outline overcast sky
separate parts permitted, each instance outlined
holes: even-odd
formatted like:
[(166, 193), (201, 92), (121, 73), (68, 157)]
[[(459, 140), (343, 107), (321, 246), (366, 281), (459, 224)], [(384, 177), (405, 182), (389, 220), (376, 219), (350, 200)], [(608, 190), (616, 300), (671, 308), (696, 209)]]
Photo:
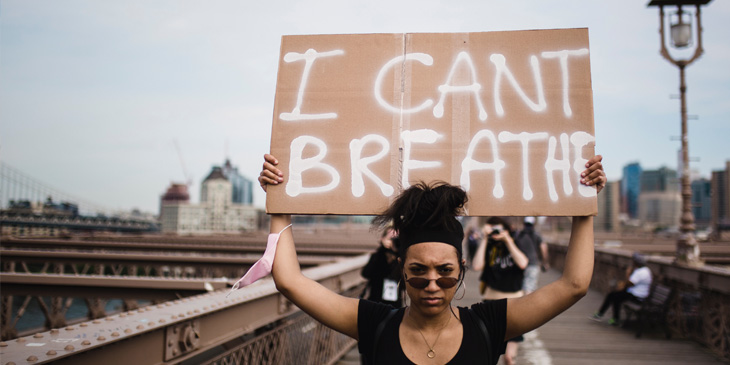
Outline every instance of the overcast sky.
[[(178, 143), (186, 169), (193, 179), (193, 201), (198, 202), (200, 183), (213, 164), (221, 164), (227, 155), (249, 179), (257, 178), (263, 155), (268, 151), (281, 35), (294, 34), (439, 32), (461, 32), (588, 27), (589, 31), (595, 117), (596, 152), (602, 154), (609, 179), (620, 179), (622, 166), (636, 160), (646, 169), (677, 166), (680, 126), (678, 93), (679, 71), (659, 55), (658, 9), (645, 7), (648, 1), (628, 0), (600, 1), (489, 1), (485, 0), (351, 1), (193, 1), (1, 0), (0, 5), (0, 160), (55, 188), (114, 210), (137, 208), (156, 214), (160, 196), (171, 182), (186, 180), (174, 142)], [(730, 2), (715, 0), (703, 9), (705, 55), (687, 69), (688, 113), (699, 117), (689, 123), (690, 156), (700, 160), (691, 164), (702, 176), (723, 168), (730, 155)], [(264, 206), (264, 195), (258, 188), (254, 204)]]

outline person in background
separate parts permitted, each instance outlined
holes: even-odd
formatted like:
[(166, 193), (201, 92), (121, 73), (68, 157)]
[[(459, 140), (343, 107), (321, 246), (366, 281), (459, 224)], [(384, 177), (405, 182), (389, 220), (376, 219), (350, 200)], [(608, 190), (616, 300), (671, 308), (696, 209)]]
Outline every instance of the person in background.
[[(480, 279), (485, 287), (481, 297), (486, 301), (507, 298), (518, 298), (524, 295), (522, 288), (524, 277), (524, 270), (528, 264), (528, 258), (523, 252), (531, 247), (523, 246), (527, 241), (515, 242), (511, 227), (506, 221), (499, 217), (491, 217), (483, 229), (485, 237), (476, 253), (473, 268), (478, 271), (483, 271)], [(524, 337), (520, 334), (507, 340), (504, 356), (504, 362), (508, 365), (515, 364), (519, 343), (524, 341)]]
[(361, 275), (368, 280), (367, 289), (369, 293), (366, 298), (372, 301), (391, 305), (397, 308), (402, 306), (402, 300), (398, 286), (401, 274), (397, 260), (398, 256), (397, 247), (394, 243), (395, 231), (390, 227), (386, 227), (383, 231), (379, 243), (379, 247), (371, 256), (368, 262), (361, 271)]
[(479, 246), (481, 239), (481, 235), (479, 230), (472, 227), (467, 230), (467, 241), (468, 257), (469, 263), (473, 263), (474, 256)]
[(523, 229), (517, 235), (516, 240), (518, 247), (522, 248), (528, 259), (528, 264), (524, 271), (523, 290), (525, 295), (533, 292), (537, 289), (540, 270), (546, 270), (549, 268), (548, 257), (548, 248), (546, 243), (542, 241), (541, 236), (535, 232), (535, 217), (529, 216), (524, 218)]
[(476, 253), (472, 268), (482, 272), (480, 279), (483, 285), (480, 291), (484, 297), (501, 296), (505, 293), (517, 293), (521, 294), (525, 269), (528, 263), (528, 259), (524, 253), (525, 248), (518, 245), (522, 244), (514, 241), (512, 227), (503, 219), (499, 217), (490, 217), (483, 228), (483, 238)]
[(628, 280), (618, 282), (615, 290), (607, 294), (602, 305), (598, 311), (593, 314), (592, 319), (599, 321), (607, 310), (609, 306), (612, 306), (613, 317), (607, 322), (611, 325), (618, 325), (620, 318), (620, 312), (622, 303), (628, 300), (636, 302), (642, 302), (649, 294), (652, 281), (652, 275), (651, 271), (646, 265), (646, 258), (637, 252), (632, 255), (633, 265), (627, 269)]

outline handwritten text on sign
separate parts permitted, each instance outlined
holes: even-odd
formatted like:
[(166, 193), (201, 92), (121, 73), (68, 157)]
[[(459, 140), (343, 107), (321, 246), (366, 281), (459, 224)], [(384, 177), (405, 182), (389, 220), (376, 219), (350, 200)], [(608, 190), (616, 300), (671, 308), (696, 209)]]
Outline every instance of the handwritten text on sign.
[(594, 149), (593, 114), (587, 29), (445, 34), (395, 34), (284, 36), (282, 42), (273, 124), (271, 152), (278, 158), (286, 180), (282, 186), (272, 187), (268, 195), (267, 208), (270, 213), (373, 214), (382, 211), (398, 192), (415, 182), (440, 180), (463, 186), (470, 194), (468, 213), (474, 215), (578, 215), (596, 213), (595, 188), (579, 185), (579, 175)]

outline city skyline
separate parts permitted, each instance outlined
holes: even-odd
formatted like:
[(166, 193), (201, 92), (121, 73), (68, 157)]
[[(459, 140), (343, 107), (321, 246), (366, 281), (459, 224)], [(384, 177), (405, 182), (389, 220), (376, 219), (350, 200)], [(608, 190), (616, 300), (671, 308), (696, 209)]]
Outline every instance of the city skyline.
[[(597, 4), (574, 1), (508, 3), (467, 1), (373, 2), (346, 3), (330, 1), (313, 3), (241, 4), (231, 1), (202, 4), (188, 1), (163, 2), (7, 1), (0, 2), (0, 160), (57, 189), (113, 209), (139, 209), (153, 213), (170, 182), (183, 182), (192, 177), (191, 201), (199, 201), (200, 184), (212, 165), (221, 165), (228, 157), (244, 176), (255, 181), (269, 144), (280, 37), (287, 34), (431, 32), (464, 32), (585, 27), (589, 28), (597, 153), (604, 155), (608, 179), (619, 180), (624, 166), (637, 160), (644, 169), (677, 168), (679, 125), (679, 101), (669, 97), (678, 94), (679, 71), (659, 56), (658, 11), (642, 2), (624, 1)], [(730, 104), (724, 100), (730, 95), (730, 48), (723, 36), (730, 31), (730, 3), (714, 1), (702, 9), (704, 55), (687, 70), (689, 115), (699, 115), (699, 120), (689, 120), (689, 145), (692, 168), (708, 179), (712, 170), (723, 169), (730, 153), (724, 141), (730, 133)], [(253, 204), (263, 207), (264, 193), (256, 187)], [(185, 176), (180, 157), (189, 176)]]

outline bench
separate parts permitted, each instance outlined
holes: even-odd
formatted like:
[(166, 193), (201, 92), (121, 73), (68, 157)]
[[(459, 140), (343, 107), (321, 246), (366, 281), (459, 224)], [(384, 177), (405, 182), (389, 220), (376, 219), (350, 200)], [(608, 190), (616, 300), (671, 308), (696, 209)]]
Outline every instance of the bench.
[(672, 336), (665, 322), (668, 310), (668, 306), (672, 295), (672, 289), (662, 284), (652, 284), (649, 295), (643, 301), (639, 302), (628, 301), (623, 304), (623, 308), (627, 315), (626, 321), (628, 322), (631, 319), (632, 315), (636, 317), (638, 324), (636, 338), (640, 338), (646, 324), (656, 324), (663, 325), (665, 329), (665, 334), (668, 339)]

